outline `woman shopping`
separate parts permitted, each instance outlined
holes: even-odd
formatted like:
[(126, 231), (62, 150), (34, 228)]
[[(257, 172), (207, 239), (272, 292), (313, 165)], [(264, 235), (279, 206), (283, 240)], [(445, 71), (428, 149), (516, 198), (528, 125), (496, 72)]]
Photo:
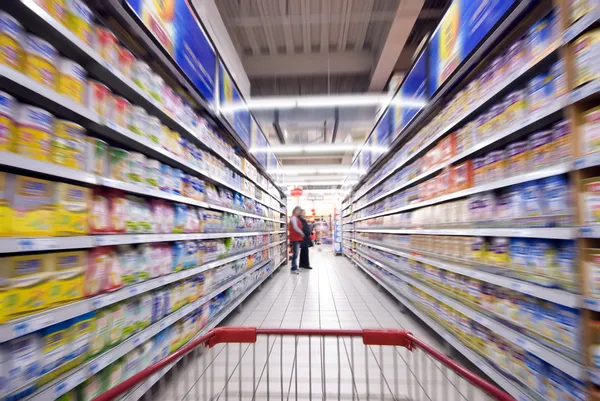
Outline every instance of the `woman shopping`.
[(309, 262), (309, 248), (313, 246), (313, 242), (311, 239), (312, 230), (305, 218), (305, 211), (303, 208), (299, 217), (302, 225), (302, 229), (304, 236), (303, 240), (300, 246), (299, 268), (312, 269)]
[(302, 229), (302, 224), (300, 219), (300, 215), (302, 211), (301, 206), (296, 206), (293, 210), (290, 220), (288, 237), (291, 245), (292, 251), (292, 261), (291, 272), (294, 274), (299, 274), (298, 261), (298, 255), (300, 247), (304, 240), (305, 235)]

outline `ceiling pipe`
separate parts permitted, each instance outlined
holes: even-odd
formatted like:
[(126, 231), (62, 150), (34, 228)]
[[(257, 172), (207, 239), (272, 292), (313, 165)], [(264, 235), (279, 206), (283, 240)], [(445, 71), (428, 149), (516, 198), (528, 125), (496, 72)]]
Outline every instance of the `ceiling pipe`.
[(338, 129), (339, 121), (339, 109), (340, 108), (336, 107), (334, 109), (334, 124), (333, 128), (332, 139), (331, 144), (335, 143), (337, 133)]
[(281, 129), (279, 122), (279, 110), (275, 110), (274, 112), (274, 116), (273, 127), (279, 139), (281, 144), (286, 144), (285, 137)]

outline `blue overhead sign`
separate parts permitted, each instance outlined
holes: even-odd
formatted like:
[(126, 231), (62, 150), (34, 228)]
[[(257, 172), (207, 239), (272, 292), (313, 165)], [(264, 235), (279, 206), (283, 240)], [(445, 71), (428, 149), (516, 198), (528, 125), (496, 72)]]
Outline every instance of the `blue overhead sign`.
[[(222, 112), (222, 114), (232, 127), (236, 134), (248, 148), (254, 147), (253, 140), (254, 142), (251, 121), (251, 116), (249, 110), (247, 109), (242, 109)], [(226, 104), (245, 104), (240, 93), (230, 75), (221, 63), (220, 64), (219, 98), (221, 105)]]
[(125, 0), (162, 46), (168, 52), (209, 104), (213, 104), (215, 100), (216, 80), (216, 53), (195, 15), (191, 4), (185, 0), (158, 1), (146, 0)]

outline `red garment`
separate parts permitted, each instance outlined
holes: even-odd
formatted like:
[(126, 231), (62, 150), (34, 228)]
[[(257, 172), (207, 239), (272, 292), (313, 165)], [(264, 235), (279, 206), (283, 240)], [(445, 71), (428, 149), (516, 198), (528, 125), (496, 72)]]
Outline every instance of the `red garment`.
[(289, 241), (292, 242), (301, 242), (303, 239), (303, 235), (294, 230), (292, 226), (292, 221), (290, 218), (290, 222), (288, 227), (289, 229)]

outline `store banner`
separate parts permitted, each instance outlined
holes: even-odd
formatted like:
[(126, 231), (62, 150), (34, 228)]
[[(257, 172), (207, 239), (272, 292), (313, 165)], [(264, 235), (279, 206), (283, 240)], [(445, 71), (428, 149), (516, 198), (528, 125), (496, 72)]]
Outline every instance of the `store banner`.
[[(236, 134), (248, 148), (253, 147), (252, 131), (251, 124), (251, 115), (248, 109), (243, 110), (227, 111), (222, 113), (223, 117), (227, 120), (234, 130)], [(239, 104), (244, 103), (244, 101), (234, 82), (222, 63), (220, 63), (220, 67), (219, 96), (221, 105), (234, 103)]]
[(216, 87), (216, 54), (207, 36), (196, 17), (191, 4), (185, 0), (158, 1), (154, 0), (125, 0), (139, 17), (143, 23), (153, 34), (180, 67), (209, 104), (214, 104)]
[(434, 33), (428, 46), (430, 57), (429, 72), (430, 86), (430, 94), (434, 93), (441, 85), (456, 69), (461, 63), (480, 43), (484, 38), (503, 17), (517, 0), (486, 0), (482, 1), (464, 0), (454, 0), (448, 9)]
[[(400, 90), (400, 97), (408, 101), (417, 101), (426, 102), (428, 99), (428, 84), (426, 56), (426, 52), (423, 52), (416, 61), (407, 76)], [(406, 127), (421, 109), (421, 107), (407, 106), (401, 104), (397, 106), (401, 109), (401, 123), (402, 127)]]

